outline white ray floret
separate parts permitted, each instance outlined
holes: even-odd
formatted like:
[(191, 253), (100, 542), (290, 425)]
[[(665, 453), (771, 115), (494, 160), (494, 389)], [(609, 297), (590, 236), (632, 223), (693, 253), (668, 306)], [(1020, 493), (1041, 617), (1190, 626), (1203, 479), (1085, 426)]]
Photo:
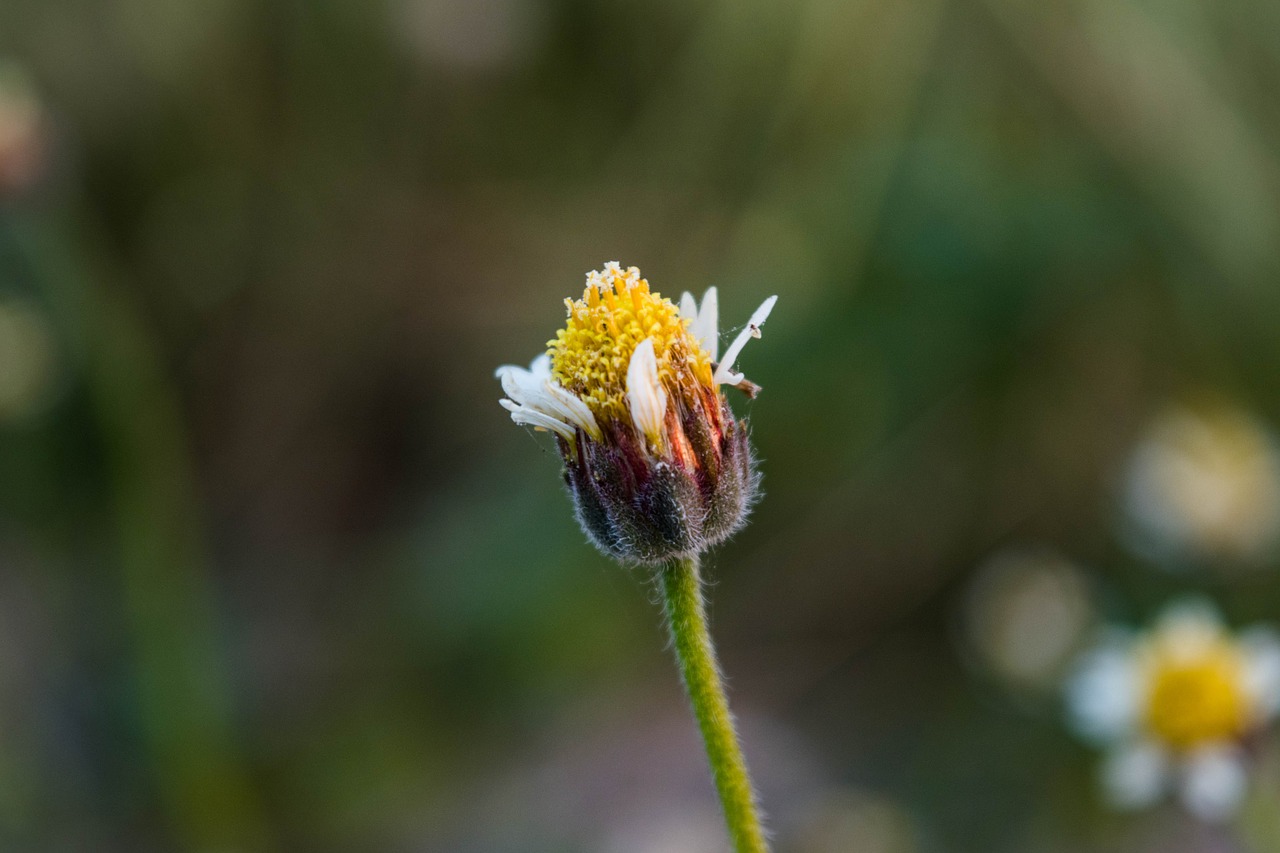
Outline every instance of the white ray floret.
[(704, 294), (701, 306), (697, 305), (694, 297), (688, 291), (682, 295), (680, 306), (680, 314), (690, 320), (689, 331), (699, 342), (709, 355), (712, 362), (718, 361), (718, 297), (717, 290), (713, 285)]
[(754, 312), (748, 323), (731, 344), (723, 359), (719, 359), (718, 294), (716, 288), (711, 286), (705, 293), (700, 307), (693, 295), (687, 291), (682, 295), (679, 307), (681, 315), (689, 320), (689, 331), (709, 355), (712, 362), (718, 364), (712, 380), (717, 384), (736, 385), (744, 381), (744, 375), (732, 371), (732, 366), (749, 338), (761, 338), (760, 328), (771, 312), (778, 296), (771, 296)]
[(552, 431), (569, 440), (573, 439), (576, 429), (581, 429), (594, 439), (601, 437), (598, 425), (590, 409), (581, 399), (559, 386), (552, 376), (549, 357), (544, 354), (535, 358), (528, 369), (513, 365), (500, 366), (495, 373), (509, 399), (499, 401), (511, 414), (513, 421)]
[(732, 366), (749, 339), (761, 337), (760, 329), (771, 312), (778, 297), (774, 295), (765, 300), (752, 315), (747, 325), (736, 337), (720, 360), (713, 378), (713, 383), (736, 385), (744, 381), (744, 375), (733, 371)]
[(516, 423), (554, 432), (568, 441), (572, 441), (575, 436), (575, 430), (562, 421), (526, 406), (518, 405), (507, 399), (503, 399), (498, 402), (511, 413), (512, 420)]
[(1204, 598), (1194, 597), (1181, 600), (1167, 607), (1154, 626), (1153, 636), (1167, 653), (1179, 659), (1192, 659), (1202, 654), (1221, 640), (1226, 629), (1212, 604)]
[(1194, 816), (1208, 822), (1219, 822), (1232, 817), (1240, 806), (1247, 791), (1248, 781), (1243, 755), (1235, 744), (1214, 744), (1197, 750), (1184, 759), (1178, 792), (1182, 804)]
[(1273, 718), (1280, 714), (1280, 634), (1268, 627), (1258, 626), (1241, 633), (1240, 641), (1244, 662), (1244, 676), (1246, 688), (1264, 717)]
[(1164, 795), (1169, 771), (1169, 757), (1162, 747), (1150, 741), (1137, 741), (1111, 751), (1102, 765), (1101, 778), (1103, 789), (1108, 802), (1118, 809), (1137, 809), (1152, 805)]
[(661, 445), (667, 406), (667, 396), (659, 378), (655, 351), (652, 338), (646, 338), (633, 351), (628, 367), (626, 385), (626, 398), (633, 422), (640, 431), (655, 444)]
[(1134, 638), (1123, 632), (1109, 632), (1107, 637), (1088, 653), (1067, 684), (1067, 704), (1071, 723), (1081, 737), (1092, 742), (1106, 744), (1128, 735), (1136, 724), (1140, 713), (1141, 691), (1141, 672), (1132, 650)]

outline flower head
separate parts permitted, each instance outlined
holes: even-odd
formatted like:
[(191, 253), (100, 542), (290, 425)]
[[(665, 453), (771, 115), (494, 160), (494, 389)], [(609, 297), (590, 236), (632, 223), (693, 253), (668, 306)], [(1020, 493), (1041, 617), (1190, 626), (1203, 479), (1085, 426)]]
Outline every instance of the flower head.
[(1170, 409), (1156, 419), (1135, 451), (1126, 471), (1123, 496), (1127, 523), (1136, 545), (1156, 556), (1177, 562), (1187, 559), (1222, 559), (1254, 563), (1265, 562), (1280, 543), (1280, 450), (1271, 431), (1248, 412), (1218, 400), (1208, 399)]
[(612, 263), (588, 275), (581, 299), (566, 299), (567, 322), (528, 369), (507, 365), (496, 371), (508, 398), (500, 401), (515, 422), (555, 433), (566, 468), (565, 474), (581, 525), (595, 544), (609, 555), (634, 562), (655, 563), (698, 552), (727, 538), (742, 525), (758, 485), (744, 423), (735, 419), (719, 387), (728, 383), (753, 396), (759, 388), (731, 369), (734, 361), (768, 316), (777, 297), (764, 302), (719, 360), (716, 289), (708, 289), (701, 306), (686, 292), (678, 305), (652, 290), (637, 268)]
[(1151, 630), (1138, 636), (1114, 631), (1087, 654), (1068, 685), (1068, 699), (1074, 724), (1082, 736), (1107, 746), (1109, 753), (1103, 767), (1103, 785), (1113, 806), (1132, 808), (1151, 804), (1172, 786), (1188, 811), (1205, 820), (1219, 820), (1233, 815), (1246, 789), (1245, 739), (1263, 729), (1280, 712), (1280, 638), (1268, 628), (1254, 628), (1236, 635), (1228, 631), (1206, 603), (1182, 602), (1167, 609)]

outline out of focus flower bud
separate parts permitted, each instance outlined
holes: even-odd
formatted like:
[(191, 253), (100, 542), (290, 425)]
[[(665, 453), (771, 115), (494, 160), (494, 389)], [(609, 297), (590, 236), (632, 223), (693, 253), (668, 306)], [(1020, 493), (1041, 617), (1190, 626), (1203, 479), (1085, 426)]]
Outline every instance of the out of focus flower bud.
[(983, 667), (1013, 687), (1035, 690), (1054, 686), (1093, 626), (1094, 613), (1088, 584), (1081, 570), (1065, 557), (1047, 548), (1010, 547), (993, 555), (980, 567), (968, 594), (963, 616), (966, 645)]
[(1216, 401), (1198, 406), (1173, 408), (1155, 421), (1131, 458), (1124, 485), (1124, 508), (1132, 537), (1140, 548), (1162, 558), (1212, 560), (1261, 561), (1273, 552), (1280, 537), (1280, 452), (1271, 433), (1249, 413)]
[(22, 191), (33, 185), (43, 172), (46, 164), (48, 137), (46, 116), (28, 76), (17, 65), (0, 61), (0, 196)]

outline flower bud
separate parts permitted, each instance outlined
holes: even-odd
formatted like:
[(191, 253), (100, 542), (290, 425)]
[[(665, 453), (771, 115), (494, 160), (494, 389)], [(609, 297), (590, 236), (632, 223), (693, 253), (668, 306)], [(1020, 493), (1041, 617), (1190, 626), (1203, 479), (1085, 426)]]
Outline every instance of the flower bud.
[(759, 389), (731, 370), (733, 360), (766, 319), (777, 297), (767, 299), (727, 351), (725, 359), (718, 360), (717, 301), (714, 287), (707, 292), (700, 310), (687, 292), (678, 306), (652, 291), (637, 269), (612, 264), (590, 274), (581, 300), (566, 300), (568, 322), (528, 370), (508, 365), (497, 370), (508, 398), (501, 401), (514, 421), (556, 434), (578, 520), (592, 542), (603, 552), (625, 562), (654, 564), (698, 553), (724, 540), (741, 527), (756, 496), (759, 482), (748, 440), (746, 422), (735, 419), (719, 387), (731, 384), (752, 396)]

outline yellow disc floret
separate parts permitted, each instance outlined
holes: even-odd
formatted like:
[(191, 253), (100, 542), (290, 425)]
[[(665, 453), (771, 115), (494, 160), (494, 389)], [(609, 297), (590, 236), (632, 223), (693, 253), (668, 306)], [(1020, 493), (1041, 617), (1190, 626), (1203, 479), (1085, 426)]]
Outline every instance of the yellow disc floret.
[(569, 315), (566, 324), (548, 344), (553, 376), (561, 386), (585, 401), (597, 418), (629, 420), (625, 397), (627, 369), (636, 346), (647, 338), (653, 339), (659, 377), (665, 388), (678, 398), (681, 388), (692, 388), (695, 381), (711, 387), (712, 378), (710, 356), (688, 330), (689, 319), (682, 317), (676, 305), (652, 290), (634, 266), (622, 271), (617, 263), (609, 263), (602, 271), (589, 273), (583, 297), (579, 300), (565, 299)]
[(1176, 749), (1189, 749), (1207, 743), (1237, 737), (1249, 726), (1250, 702), (1245, 687), (1241, 656), (1229, 641), (1223, 640), (1207, 646), (1190, 655), (1173, 655), (1158, 650), (1150, 663), (1148, 692), (1146, 697), (1145, 722), (1150, 732)]

